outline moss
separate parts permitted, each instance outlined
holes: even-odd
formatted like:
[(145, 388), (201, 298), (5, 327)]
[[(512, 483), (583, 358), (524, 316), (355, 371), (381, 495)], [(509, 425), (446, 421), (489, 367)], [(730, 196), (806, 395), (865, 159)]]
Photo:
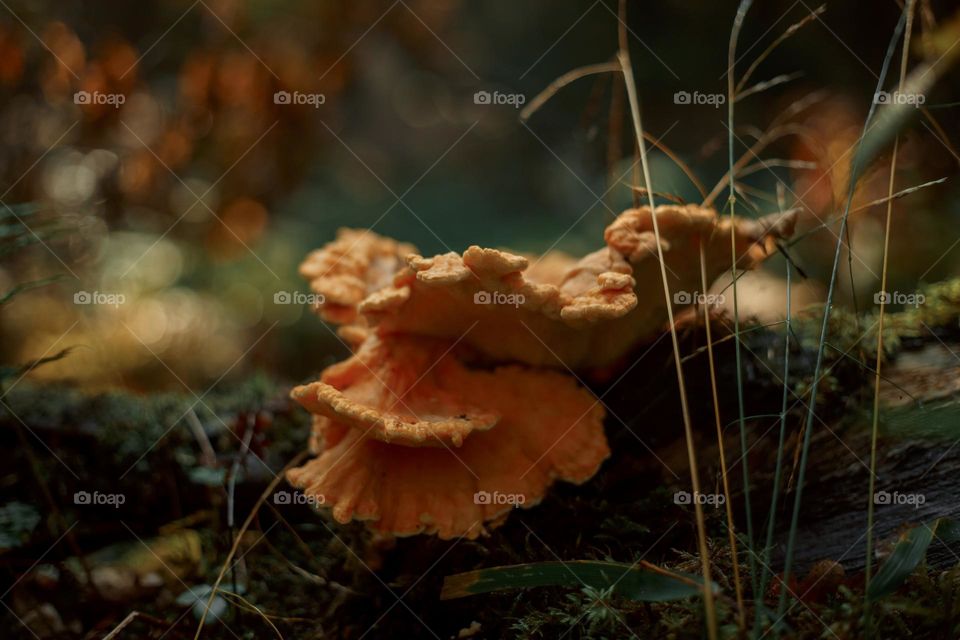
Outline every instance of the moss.
[[(610, 420), (608, 430), (614, 454), (595, 478), (581, 487), (557, 486), (536, 509), (517, 511), (486, 540), (446, 542), (424, 536), (385, 543), (358, 524), (342, 526), (302, 505), (282, 508), (283, 522), (269, 506), (261, 509), (255, 525), (259, 530), (242, 549), (242, 563), (235, 569), (247, 582), (246, 598), (273, 619), (285, 637), (359, 637), (376, 624), (369, 637), (428, 637), (424, 623), (440, 637), (452, 637), (475, 621), (481, 623), (480, 637), (554, 638), (619, 638), (632, 636), (685, 639), (703, 637), (702, 608), (696, 600), (645, 605), (584, 589), (544, 588), (484, 595), (446, 602), (437, 599), (443, 576), (482, 567), (561, 559), (645, 560), (682, 571), (698, 571), (691, 511), (673, 503), (672, 492), (685, 481), (671, 476), (618, 420)], [(195, 584), (213, 583), (233, 538), (225, 523), (224, 475), (202, 479), (198, 442), (181, 418), (197, 399), (188, 394), (143, 395), (121, 392), (89, 396), (71, 389), (32, 386), (24, 381), (5, 400), (88, 485), (117, 488), (137, 498), (122, 518), (146, 537), (184, 516), (201, 518), (189, 526), (201, 529), (206, 567)], [(310, 418), (286, 400), (287, 387), (261, 374), (237, 385), (214, 388), (194, 410), (219, 457), (219, 468), (228, 470), (239, 449), (239, 434), (252, 423), (257, 431), (250, 449), (276, 470), (305, 446)], [(959, 566), (946, 572), (928, 569), (918, 572), (899, 594), (876, 606), (877, 637), (953, 638), (960, 612)], [(604, 402), (666, 458), (679, 433), (676, 398), (663, 391), (664, 368), (637, 368)], [(934, 340), (927, 327), (943, 337), (957, 331), (960, 314), (960, 279), (924, 288), (925, 305), (889, 314), (885, 338), (887, 357), (893, 358), (919, 341)], [(862, 587), (853, 576), (825, 599), (792, 609), (783, 623), (792, 638), (820, 638), (830, 629), (840, 637), (862, 636)], [(823, 392), (843, 401), (824, 407), (837, 420), (849, 415), (861, 389), (873, 381), (861, 358), (870, 366), (877, 334), (868, 332), (846, 358), (834, 348), (826, 351), (830, 374)], [(118, 527), (106, 530), (72, 506), (71, 495), (80, 485), (37, 445), (36, 450), (52, 494), (75, 529), (80, 547), (92, 551), (130, 535)], [(774, 372), (781, 368), (783, 333), (780, 327), (748, 333), (746, 344), (757, 357), (744, 360), (751, 410), (767, 401), (778, 411), (781, 387), (756, 360), (763, 355)], [(722, 510), (707, 510), (709, 543), (715, 579), (725, 595), (717, 602), (724, 638), (737, 636), (731, 564)], [(795, 320), (791, 383), (799, 394), (808, 387), (822, 317), (814, 311)], [(2, 496), (42, 508), (45, 503), (24, 460), (10, 474)], [(235, 515), (241, 521), (271, 478), (252, 465), (237, 485)], [(225, 621), (241, 637), (273, 637), (273, 632), (258, 614), (233, 606)], [(845, 349), (861, 337), (853, 314), (837, 309), (831, 318), (829, 343)], [(168, 619), (172, 611), (162, 598), (149, 597), (122, 605)], [(38, 526), (22, 552), (24, 560), (49, 548), (56, 537)], [(692, 394), (705, 374), (705, 362), (689, 361)], [(224, 626), (210, 625), (204, 638), (234, 638)], [(177, 628), (189, 636), (196, 623), (188, 614)], [(57, 562), (70, 552), (56, 547), (44, 562)], [(876, 310), (860, 317), (860, 330), (872, 326)], [(703, 336), (690, 335), (682, 347), (689, 352)], [(671, 347), (665, 344), (647, 357), (653, 363)], [(12, 626), (0, 630), (8, 638), (20, 633)], [(116, 480), (148, 450), (123, 481)], [(8, 429), (6, 446), (19, 446)], [(724, 386), (720, 397), (733, 398), (732, 389)], [(723, 386), (734, 376), (720, 376)], [(698, 423), (712, 424), (712, 414)]]

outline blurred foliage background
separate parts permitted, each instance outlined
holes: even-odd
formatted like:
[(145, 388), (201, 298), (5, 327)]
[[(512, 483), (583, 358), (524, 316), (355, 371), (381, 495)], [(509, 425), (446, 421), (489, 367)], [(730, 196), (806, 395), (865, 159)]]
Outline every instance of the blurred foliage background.
[[(52, 223), (51, 231), (1, 263), (0, 288), (58, 275), (63, 279), (16, 297), (1, 312), (3, 362), (24, 362), (76, 346), (69, 357), (35, 370), (34, 378), (71, 381), (85, 388), (182, 389), (265, 368), (287, 379), (302, 379), (336, 359), (346, 349), (300, 305), (275, 304), (276, 293), (304, 291), (295, 269), (307, 251), (329, 241), (340, 226), (364, 227), (414, 243), (426, 254), (462, 250), (471, 244), (581, 253), (600, 246), (603, 227), (634, 199), (629, 188), (634, 156), (620, 78), (596, 75), (563, 89), (525, 124), (512, 105), (476, 104), (476, 91), (522, 94), (527, 102), (566, 70), (611, 59), (617, 46), (615, 4), (433, 0), (322, 2), (240, 0), (96, 1), (33, 0), (3, 3), (0, 12), (0, 199), (9, 207), (30, 202), (36, 210), (23, 223)], [(901, 8), (895, 0), (867, 3), (835, 1), (758, 67), (755, 82), (791, 73), (789, 81), (737, 103), (738, 153), (782, 110), (814, 91), (824, 94), (797, 118), (805, 135), (785, 138), (763, 154), (772, 161), (743, 176), (746, 216), (776, 211), (777, 182), (782, 181), (788, 206), (802, 206), (801, 233), (836, 215), (850, 154), (871, 101), (881, 61)], [(708, 190), (726, 171), (726, 107), (674, 104), (676, 91), (725, 92), (726, 46), (735, 3), (675, 1), (631, 6), (629, 29), (648, 131), (689, 163)], [(891, 287), (906, 291), (958, 272), (958, 187), (952, 179), (897, 201), (891, 251)], [(901, 140), (897, 190), (955, 174), (960, 163), (955, 71), (926, 100), (932, 119), (916, 119)], [(883, 206), (871, 206), (852, 216), (853, 274), (860, 308), (871, 305), (881, 259)], [(741, 37), (739, 73), (784, 30), (817, 7), (785, 0), (757, 3)], [(809, 278), (796, 288), (800, 303), (820, 300), (836, 237), (822, 229), (792, 249)], [(780, 313), (782, 261), (773, 260), (740, 303), (767, 315)], [(673, 162), (657, 151), (652, 162), (655, 189), (698, 202), (698, 193)], [(885, 196), (889, 158), (882, 158), (861, 182), (857, 204)], [(917, 30), (929, 29), (952, 10), (949, 2), (922, 3)], [(276, 104), (277, 91), (323, 94), (323, 104)], [(77, 91), (123, 96), (123, 104), (76, 104)], [(76, 293), (122, 294), (123, 304), (76, 304)], [(841, 301), (851, 304), (851, 274), (842, 274)]]

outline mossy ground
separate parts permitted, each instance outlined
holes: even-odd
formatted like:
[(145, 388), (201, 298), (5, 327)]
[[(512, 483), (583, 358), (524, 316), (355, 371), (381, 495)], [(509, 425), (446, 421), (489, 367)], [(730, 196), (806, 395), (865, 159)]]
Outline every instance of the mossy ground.
[[(444, 576), (484, 567), (553, 560), (598, 559), (632, 563), (640, 559), (678, 570), (698, 572), (692, 510), (674, 503), (673, 491), (688, 487), (678, 441), (680, 420), (669, 368), (669, 345), (648, 354), (647, 362), (604, 397), (616, 419), (607, 421), (613, 455), (594, 479), (580, 487), (559, 484), (536, 509), (515, 511), (490, 537), (474, 541), (441, 541), (427, 536), (385, 541), (357, 524), (342, 526), (304, 506), (266, 503), (240, 542), (236, 563), (225, 578), (245, 586), (241, 599), (232, 596), (223, 620), (206, 626), (205, 638), (285, 638), (453, 637), (476, 621), (482, 638), (619, 638), (624, 637), (699, 638), (704, 634), (700, 602), (638, 603), (588, 589), (537, 588), (439, 601)], [(213, 392), (193, 409), (218, 457), (212, 468), (202, 460), (196, 437), (183, 425), (170, 429), (196, 399), (176, 394), (147, 396), (121, 392), (92, 397), (73, 390), (20, 384), (6, 399), (13, 411), (45, 442), (49, 452), (27, 434), (32, 460), (7, 414), (3, 445), (17, 452), (0, 481), (0, 498), (33, 506), (43, 516), (1, 556), (7, 586), (15, 584), (7, 601), (21, 618), (30, 606), (52, 605), (64, 623), (62, 632), (47, 637), (100, 637), (134, 610), (148, 615), (129, 624), (122, 637), (193, 637), (198, 619), (173, 599), (188, 586), (213, 584), (240, 525), (276, 471), (305, 446), (310, 418), (286, 399), (287, 387), (260, 375), (243, 384)], [(86, 555), (112, 545), (154, 539), (179, 528), (198, 531), (203, 552), (177, 583), (107, 603), (61, 563), (79, 551)], [(897, 594), (875, 605), (876, 637), (955, 638), (960, 625), (960, 568), (918, 570)], [(862, 637), (863, 576), (853, 570), (793, 607), (781, 623), (792, 638)], [(888, 355), (924, 339), (920, 326), (932, 327), (943, 338), (958, 337), (960, 280), (927, 289), (927, 304), (893, 316), (888, 324)], [(870, 361), (874, 338), (866, 337), (852, 358), (828, 351), (832, 363), (823, 419), (842, 424), (872, 381), (859, 359)], [(714, 578), (723, 591), (718, 607), (724, 637), (737, 637), (732, 566), (722, 509), (707, 511)], [(745, 367), (751, 415), (778, 412), (781, 389), (748, 357)], [(794, 390), (802, 391), (809, 377), (809, 336), (818, 324), (815, 314), (795, 322)], [(784, 340), (781, 326), (750, 333), (748, 347), (769, 357), (768, 365), (776, 371)], [(845, 312), (834, 312), (830, 342), (846, 347), (870, 323)], [(73, 503), (75, 491), (121, 492), (128, 498), (122, 507), (84, 508)], [(692, 397), (708, 397), (705, 357), (688, 360)], [(248, 429), (254, 430), (235, 482), (232, 527), (227, 486)], [(31, 637), (9, 614), (3, 620), (2, 637)], [(30, 567), (39, 558), (38, 567), (62, 567), (54, 586)], [(693, 329), (684, 336), (685, 353), (702, 345), (702, 333)], [(712, 426), (710, 402), (697, 402), (698, 423)], [(718, 362), (729, 362), (730, 341), (718, 346)], [(69, 531), (75, 548), (60, 539), (65, 523), (75, 523)], [(722, 411), (735, 416), (726, 387)], [(709, 456), (710, 429), (698, 434)], [(717, 465), (707, 460), (704, 466), (714, 479)]]

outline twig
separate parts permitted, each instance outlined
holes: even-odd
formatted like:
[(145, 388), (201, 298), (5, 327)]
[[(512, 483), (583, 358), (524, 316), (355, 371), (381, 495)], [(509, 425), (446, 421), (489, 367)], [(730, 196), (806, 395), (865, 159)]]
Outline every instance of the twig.
[[(847, 199), (836, 246), (821, 327), (819, 344), (813, 374), (813, 380), (810, 390), (810, 402), (801, 445), (797, 483), (794, 498), (793, 510), (784, 561), (783, 584), (789, 584), (794, 552), (807, 463), (815, 416), (816, 405), (825, 348), (840, 262), (843, 240), (860, 169), (860, 150), (876, 109), (876, 104), (872, 103), (869, 110), (852, 164)], [(894, 51), (905, 22), (905, 13), (901, 15), (886, 53), (878, 80), (876, 92), (882, 89)], [(787, 589), (783, 589), (778, 606), (777, 615), (782, 616), (786, 607)]]
[(254, 612), (259, 615), (274, 632), (280, 640), (283, 640), (283, 636), (277, 627), (273, 623), (270, 618), (285, 619), (279, 616), (270, 616), (265, 613), (248, 600), (244, 598), (239, 594), (231, 591), (225, 590), (221, 592), (230, 599), (235, 598), (238, 602), (233, 603), (239, 608), (246, 609)]
[[(877, 457), (877, 442), (879, 426), (879, 407), (881, 372), (883, 356), (883, 336), (885, 313), (885, 296), (881, 296), (879, 310), (872, 423), (871, 430), (871, 448), (867, 514), (864, 602), (865, 618), (865, 631), (869, 635), (871, 631), (870, 618), (871, 611), (869, 589), (872, 573), (873, 534), (874, 514), (874, 498)], [(887, 285), (890, 234), (891, 228), (893, 200), (899, 142), (899, 134), (894, 140), (890, 168), (881, 278), (881, 291), (886, 291)], [(902, 92), (905, 81), (909, 54), (909, 48), (915, 5), (915, 0), (908, 0), (904, 10), (906, 17), (898, 90)]]
[(735, 177), (737, 168), (734, 159), (734, 137), (735, 89), (734, 85), (736, 48), (741, 28), (753, 0), (741, 0), (736, 13), (731, 31), (728, 48), (727, 90), (728, 110), (728, 166), (729, 198), (731, 222), (730, 227), (731, 271), (733, 298), (735, 359), (741, 459), (746, 527), (748, 558), (752, 591), (755, 599), (759, 597), (757, 584), (752, 512), (750, 493), (750, 481), (743, 390), (738, 292), (736, 267), (737, 261), (735, 213), (736, 205)]
[[(721, 422), (719, 399), (718, 395), (710, 316), (708, 305), (703, 305), (704, 321), (705, 325), (711, 389), (722, 475), (722, 482), (724, 491), (728, 533), (731, 555), (738, 612), (738, 622), (741, 633), (746, 627), (742, 585), (741, 580), (732, 504)], [(700, 259), (701, 286), (704, 293), (708, 287), (703, 243), (700, 242)]]
[[(762, 52), (746, 70), (735, 89), (735, 93), (739, 94), (749, 79), (762, 61), (766, 59), (779, 45), (797, 32), (798, 30), (824, 13), (826, 9), (826, 5), (822, 5), (816, 9), (799, 21), (789, 27), (769, 46)], [(732, 67), (727, 73), (733, 73)]]
[[(699, 494), (700, 486), (694, 446), (691, 419), (687, 397), (676, 326), (674, 320), (668, 279), (654, 201), (652, 194), (648, 192), (652, 221), (669, 324), (681, 403), (692, 486), (695, 495)], [(652, 191), (652, 184), (644, 140), (639, 101), (630, 60), (626, 26), (626, 0), (619, 0), (618, 57), (622, 71), (630, 105), (637, 145), (639, 151), (645, 186)], [(703, 590), (706, 622), (710, 640), (716, 640), (718, 636), (718, 627), (713, 590), (708, 586), (712, 584), (710, 561), (706, 538), (706, 528), (702, 506), (699, 501), (694, 500), (700, 556), (704, 580), (708, 587)]]
[(736, 95), (734, 100), (739, 101), (749, 96), (760, 93), (776, 86), (787, 83), (803, 76), (803, 72), (795, 72), (791, 74), (782, 74), (768, 80), (756, 84)]
[[(686, 363), (688, 361), (705, 352), (709, 348), (734, 339), (733, 334), (730, 334), (698, 348), (689, 354), (683, 357), (682, 362)], [(741, 336), (745, 335), (745, 334), (761, 330), (782, 324), (782, 321), (777, 321), (772, 323), (755, 326), (741, 332)]]
[[(790, 362), (791, 310), (791, 277), (792, 273), (791, 262), (786, 263), (786, 297), (785, 318), (786, 326), (784, 334), (784, 368), (782, 402), (780, 416), (780, 425), (774, 476), (765, 546), (762, 553), (764, 559), (761, 572), (759, 593), (755, 596), (760, 602), (764, 602), (769, 572), (769, 577), (773, 577), (772, 569), (768, 570), (770, 563), (770, 553), (773, 546), (773, 541), (782, 473), (788, 410)], [(760, 619), (759, 606), (757, 619)]]
[(186, 415), (186, 422), (190, 430), (197, 442), (201, 450), (201, 461), (203, 465), (212, 468), (216, 466), (216, 454), (193, 408), (190, 408)]
[(216, 595), (220, 585), (233, 557), (238, 549), (240, 540), (250, 525), (260, 508), (267, 498), (282, 481), (286, 471), (299, 464), (310, 452), (303, 451), (291, 460), (270, 483), (258, 499), (247, 518), (242, 525), (227, 557), (211, 590), (195, 635), (193, 640), (199, 640), (205, 621), (211, 605)]
[[(943, 183), (949, 178), (947, 176), (939, 179), (934, 180), (918, 185), (904, 189), (896, 193), (874, 200), (870, 202), (851, 209), (851, 213), (855, 213), (883, 203), (902, 198), (915, 192), (928, 187)], [(787, 245), (792, 246), (805, 239), (811, 235), (830, 226), (839, 222), (841, 217), (838, 217), (813, 227), (790, 241)]]
[(529, 104), (520, 112), (520, 121), (526, 121), (558, 91), (569, 84), (581, 78), (602, 73), (617, 72), (621, 70), (618, 62), (607, 62), (583, 66), (572, 70), (557, 78), (531, 100)]
[[(228, 481), (227, 500), (227, 522), (231, 537), (231, 543), (235, 542), (235, 533), (234, 529), (235, 521), (235, 515), (234, 511), (235, 503), (235, 489), (237, 478), (240, 472), (241, 467), (249, 451), (249, 447), (255, 430), (255, 418), (251, 419), (252, 414), (248, 412), (246, 421), (244, 434), (241, 449), (234, 461), (231, 467)], [(232, 584), (236, 589), (237, 581), (235, 569), (236, 565), (231, 565), (231, 580)]]
[(118, 634), (135, 620), (140, 617), (145, 621), (156, 626), (163, 628), (167, 626), (166, 622), (153, 616), (135, 610), (129, 614), (115, 627), (107, 635), (103, 636), (102, 640), (112, 640), (118, 637)]
[[(733, 164), (733, 171), (725, 174), (703, 201), (703, 206), (711, 206), (716, 199), (729, 184), (731, 174), (734, 175), (746, 165), (752, 157), (759, 157), (759, 153), (764, 149), (781, 138), (789, 136), (797, 136), (813, 143), (813, 141), (808, 134), (807, 128), (797, 124), (775, 125), (761, 135), (742, 157)], [(731, 127), (728, 136), (734, 132)]]
[[(655, 191), (651, 194), (679, 205), (685, 205), (686, 203), (684, 199), (679, 196), (662, 192)], [(643, 187), (639, 187), (630, 185), (629, 187), (637, 196), (650, 198), (651, 192), (647, 189)]]
[(686, 163), (674, 152), (661, 141), (657, 139), (650, 133), (644, 132), (644, 139), (651, 143), (654, 147), (661, 151), (681, 169), (691, 182), (695, 186), (702, 197), (706, 197), (706, 191), (705, 187), (696, 175)]

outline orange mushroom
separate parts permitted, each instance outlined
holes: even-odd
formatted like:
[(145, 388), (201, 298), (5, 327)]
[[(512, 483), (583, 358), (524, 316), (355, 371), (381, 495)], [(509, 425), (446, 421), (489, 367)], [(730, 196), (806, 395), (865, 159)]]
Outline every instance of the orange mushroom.
[[(405, 268), (398, 268), (388, 284), (384, 268), (363, 270), (358, 261), (350, 259), (351, 297), (339, 297), (334, 304), (354, 303), (361, 316), (384, 332), (425, 335), (463, 341), (490, 362), (512, 362), (577, 369), (608, 367), (637, 345), (658, 335), (668, 321), (650, 207), (626, 210), (605, 231), (606, 246), (577, 261), (551, 253), (536, 261), (507, 252), (473, 246), (460, 255), (453, 252), (428, 258), (408, 254)], [(777, 239), (792, 235), (795, 214), (775, 214), (758, 220), (719, 218), (713, 210), (696, 206), (661, 205), (656, 212), (671, 292), (697, 292), (700, 288), (700, 245), (704, 245), (708, 280), (731, 269), (730, 228), (733, 224), (739, 268), (752, 268), (768, 255)], [(315, 291), (329, 291), (342, 282), (343, 267), (321, 272), (316, 265), (335, 263), (342, 250), (342, 238), (312, 255), (302, 269)], [(403, 248), (395, 242), (378, 237), (367, 244), (387, 247), (392, 268)], [(331, 311), (320, 308), (326, 319), (332, 319)], [(354, 313), (335, 312), (353, 318)]]
[[(537, 259), (479, 247), (427, 258), (415, 254), (413, 247), (367, 232), (342, 230), (336, 241), (311, 254), (300, 268), (314, 292), (326, 296), (318, 311), (324, 319), (347, 324), (340, 331), (356, 350), (350, 359), (325, 369), (319, 381), (293, 389), (292, 396), (316, 416), (311, 446), (319, 456), (288, 474), (288, 480), (319, 503), (331, 508), (337, 521), (364, 520), (377, 531), (399, 535), (433, 533), (443, 538), (480, 535), (502, 522), (512, 507), (537, 505), (556, 478), (580, 484), (594, 475), (609, 452), (603, 429), (603, 405), (561, 369), (607, 368), (639, 343), (658, 335), (668, 319), (650, 207), (625, 211), (605, 231), (606, 246), (578, 260), (556, 251)], [(731, 267), (731, 228), (740, 268), (751, 268), (764, 259), (777, 239), (792, 234), (794, 215), (774, 215), (754, 221), (719, 217), (709, 208), (667, 205), (655, 209), (671, 291), (695, 291), (699, 288), (701, 245), (710, 280)]]
[(554, 479), (581, 483), (592, 477), (609, 454), (603, 431), (604, 410), (601, 403), (566, 374), (512, 365), (491, 370), (470, 370), (457, 362), (449, 343), (427, 338), (372, 335), (352, 358), (326, 370), (321, 381), (295, 388), (292, 396), (315, 415), (313, 445), (320, 455), (304, 465), (288, 472), (288, 479), (315, 503), (330, 507), (337, 521), (365, 520), (372, 529), (401, 536), (429, 532), (445, 539), (460, 536), (474, 538), (502, 522), (513, 507), (529, 508), (540, 502)]
[(364, 341), (354, 356), (325, 370), (319, 381), (295, 388), (291, 396), (314, 414), (324, 416), (385, 442), (413, 446), (460, 446), (471, 431), (491, 429), (499, 420), (499, 415), (491, 411), (467, 404), (466, 398), (483, 398), (485, 389), (477, 389), (479, 375), (466, 369), (450, 352), (450, 345), (435, 339), (381, 339), (373, 335)]
[(413, 245), (395, 241), (365, 230), (341, 229), (335, 241), (309, 254), (300, 267), (300, 274), (310, 282), (313, 292), (323, 296), (324, 303), (317, 308), (322, 318), (331, 322), (350, 323), (356, 319), (357, 306), (367, 295), (389, 285), (393, 276), (403, 265), (406, 256), (417, 251)]

